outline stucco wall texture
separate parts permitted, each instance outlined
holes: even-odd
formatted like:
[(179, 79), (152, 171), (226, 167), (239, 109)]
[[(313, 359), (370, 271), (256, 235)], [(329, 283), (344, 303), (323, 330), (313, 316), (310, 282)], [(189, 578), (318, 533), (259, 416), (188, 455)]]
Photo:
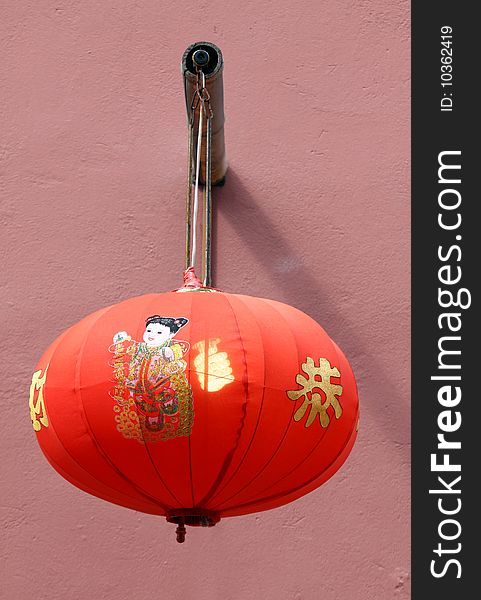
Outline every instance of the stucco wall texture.
[[(2, 2), (1, 65), (1, 279), (1, 516), (0, 597), (9, 600), (131, 599), (398, 600), (410, 597), (409, 298), (409, 3), (404, 0), (309, 0), (180, 2), (169, 0), (139, 2), (19, 0)], [(173, 527), (161, 519), (111, 505), (75, 489), (52, 470), (38, 448), (27, 410), (29, 384), (35, 364), (46, 346), (63, 330), (96, 309), (136, 295), (179, 287), (183, 265), (186, 146), (186, 118), (179, 64), (182, 53), (190, 43), (204, 39), (220, 45), (225, 59), (226, 143), (230, 167), (225, 188), (216, 190), (215, 284), (223, 290), (276, 299), (294, 305), (318, 320), (348, 355), (358, 380), (361, 404), (359, 440), (346, 464), (328, 483), (302, 499), (277, 510), (225, 520), (213, 529), (189, 529), (186, 544), (176, 544)]]

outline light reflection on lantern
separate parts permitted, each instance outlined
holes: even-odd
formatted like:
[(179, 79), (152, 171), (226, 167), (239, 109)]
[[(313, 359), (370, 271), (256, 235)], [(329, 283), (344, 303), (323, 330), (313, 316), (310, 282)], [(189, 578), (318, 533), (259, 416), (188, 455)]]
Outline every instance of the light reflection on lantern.
[(201, 389), (210, 392), (219, 391), (225, 386), (234, 381), (234, 378), (230, 361), (227, 352), (219, 352), (218, 347), (220, 340), (219, 338), (209, 339), (206, 352), (206, 341), (200, 341), (193, 345), (193, 349), (198, 352), (193, 361)]

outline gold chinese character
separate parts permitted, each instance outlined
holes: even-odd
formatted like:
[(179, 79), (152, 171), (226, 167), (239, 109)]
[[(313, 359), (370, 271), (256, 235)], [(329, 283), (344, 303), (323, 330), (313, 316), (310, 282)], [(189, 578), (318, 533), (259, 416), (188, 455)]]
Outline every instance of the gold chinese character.
[[(307, 357), (306, 362), (302, 364), (302, 370), (307, 374), (307, 378), (301, 374), (296, 375), (296, 381), (303, 389), (288, 391), (287, 395), (290, 399), (295, 401), (304, 396), (304, 402), (296, 411), (293, 419), (297, 422), (303, 418), (309, 406), (310, 411), (304, 427), (309, 427), (318, 415), (322, 427), (325, 428), (330, 424), (330, 417), (327, 410), (330, 405), (333, 408), (336, 419), (340, 418), (342, 414), (342, 409), (338, 398), (342, 395), (343, 387), (337, 384), (331, 383), (331, 377), (340, 377), (340, 371), (335, 367), (331, 367), (330, 362), (324, 358), (319, 358), (319, 367), (315, 366), (313, 358)], [(324, 394), (322, 395), (312, 390), (317, 389)]]
[[(42, 426), (48, 427), (48, 419), (46, 411), (43, 393), (43, 388), (46, 380), (48, 365), (42, 377), (41, 375), (42, 371), (41, 370), (37, 371), (33, 374), (32, 381), (30, 388), (29, 406), (30, 410), (30, 415), (34, 430), (38, 432)], [(36, 392), (38, 393), (35, 401)]]

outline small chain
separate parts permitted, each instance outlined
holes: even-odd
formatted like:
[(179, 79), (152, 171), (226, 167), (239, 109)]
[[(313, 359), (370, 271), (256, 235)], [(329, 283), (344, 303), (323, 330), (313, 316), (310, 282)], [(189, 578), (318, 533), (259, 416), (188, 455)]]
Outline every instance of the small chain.
[[(205, 73), (198, 67), (197, 72), (196, 87), (193, 95), (190, 109), (189, 132), (189, 148), (193, 147), (193, 132), (196, 112), (199, 108), (199, 116), (195, 171), (194, 197), (192, 211), (192, 223), (190, 223), (190, 214), (187, 218), (187, 258), (186, 262), (190, 267), (194, 267), (196, 261), (197, 245), (197, 225), (199, 202), (200, 165), (201, 161), (203, 125), (203, 116), (207, 121), (207, 130), (206, 175), (205, 180), (206, 184), (205, 197), (206, 208), (205, 212), (208, 213), (208, 221), (209, 233), (204, 235), (206, 243), (210, 244), (210, 232), (211, 222), (210, 217), (211, 187), (211, 145), (210, 141), (211, 131), (211, 121), (213, 114), (210, 102), (210, 95), (205, 86)], [(210, 245), (207, 252), (208, 260), (204, 266), (205, 275), (204, 280), (210, 282)], [(192, 156), (189, 156), (189, 162), (188, 185), (191, 186), (193, 165)], [(190, 212), (190, 200), (187, 207)], [(208, 225), (204, 223), (204, 228)]]
[(210, 103), (210, 95), (208, 91), (205, 86), (205, 74), (201, 69), (197, 69), (197, 73), (196, 88), (192, 99), (190, 117), (192, 123), (194, 119), (195, 112), (201, 102), (202, 108), (207, 119), (214, 117)]
[(193, 213), (192, 242), (192, 250), (191, 267), (195, 267), (197, 246), (197, 230), (198, 208), (199, 202), (198, 202), (200, 174), (201, 152), (202, 147), (203, 111), (202, 105), (199, 112), (198, 135), (196, 161), (195, 177), (194, 192)]

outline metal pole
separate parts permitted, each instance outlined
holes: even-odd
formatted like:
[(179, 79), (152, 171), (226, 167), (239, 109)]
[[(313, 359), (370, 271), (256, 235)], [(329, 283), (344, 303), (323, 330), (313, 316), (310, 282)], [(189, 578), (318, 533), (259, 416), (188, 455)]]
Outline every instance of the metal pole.
[(213, 117), (207, 117), (207, 124), (206, 147), (206, 182), (204, 195), (205, 199), (204, 204), (203, 231), (203, 262), (202, 279), (205, 286), (210, 287), (212, 283), (211, 246), (212, 246), (212, 203), (211, 178), (212, 124)]
[(192, 172), (193, 156), (194, 138), (193, 133), (194, 129), (192, 120), (188, 125), (188, 157), (187, 180), (186, 209), (186, 237), (185, 241), (186, 245), (185, 252), (185, 269), (188, 269), (190, 265), (192, 249), (191, 250), (192, 228)]

